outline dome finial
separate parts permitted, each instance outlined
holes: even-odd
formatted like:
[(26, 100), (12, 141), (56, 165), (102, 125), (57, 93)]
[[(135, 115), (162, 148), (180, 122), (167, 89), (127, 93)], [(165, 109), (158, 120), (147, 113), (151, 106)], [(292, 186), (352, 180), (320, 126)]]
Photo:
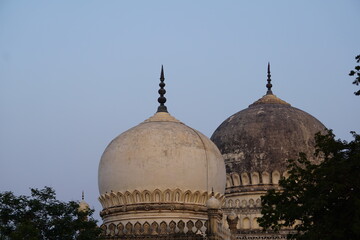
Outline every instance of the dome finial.
[(167, 112), (167, 107), (164, 105), (166, 101), (166, 98), (164, 96), (166, 92), (165, 88), (164, 90), (165, 85), (164, 81), (165, 79), (164, 77), (163, 64), (161, 68), (160, 81), (160, 85), (159, 83), (160, 89), (159, 88), (158, 92), (160, 95), (159, 99), (158, 97), (158, 103), (159, 101), (160, 105), (158, 108), (157, 112)]
[(273, 94), (271, 89), (272, 87), (271, 80), (270, 67), (270, 63), (268, 62), (267, 78), (267, 82), (268, 82), (266, 86), (267, 88), (268, 89), (266, 94), (268, 95)]
[(84, 200), (84, 191), (82, 191), (82, 200)]

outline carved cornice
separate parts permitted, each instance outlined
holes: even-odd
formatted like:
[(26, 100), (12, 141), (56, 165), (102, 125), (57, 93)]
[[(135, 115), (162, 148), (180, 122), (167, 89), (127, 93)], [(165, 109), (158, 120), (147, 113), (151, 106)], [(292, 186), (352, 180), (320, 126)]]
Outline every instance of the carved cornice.
[(226, 197), (232, 196), (236, 196), (242, 193), (252, 193), (265, 194), (268, 190), (273, 189), (279, 190), (280, 189), (278, 184), (260, 184), (258, 185), (240, 186), (234, 186), (226, 188), (226, 194), (225, 192)]
[[(119, 208), (126, 209), (122, 211), (135, 210), (148, 210), (156, 208), (160, 206), (168, 206), (170, 210), (172, 208), (170, 207), (177, 208), (182, 204), (190, 205), (205, 206), (206, 202), (209, 198), (211, 194), (209, 192), (195, 191), (189, 191), (191, 190), (184, 191), (177, 189), (174, 190), (168, 189), (164, 191), (157, 189), (153, 191), (146, 190), (142, 191), (135, 190), (132, 192), (127, 191), (123, 193), (121, 192), (112, 192), (103, 194), (98, 198), (103, 207), (104, 211), (111, 208)], [(224, 201), (224, 197), (221, 193), (216, 193), (215, 197), (221, 201)]]
[(101, 217), (105, 216), (109, 217), (115, 215), (121, 218), (120, 216), (125, 216), (129, 214), (133, 214), (135, 213), (141, 215), (145, 213), (149, 214), (150, 213), (155, 213), (157, 216), (160, 210), (162, 214), (163, 213), (177, 213), (180, 215), (186, 213), (192, 213), (196, 212), (201, 213), (207, 213), (207, 207), (202, 205), (197, 204), (175, 203), (142, 203), (140, 204), (135, 204), (119, 206), (107, 208), (101, 211), (100, 214)]
[(240, 172), (242, 173), (234, 172), (228, 173), (226, 176), (226, 194), (237, 192), (241, 192), (266, 191), (273, 188), (277, 188), (280, 179), (284, 177), (285, 179), (289, 175), (287, 171), (283, 172), (276, 170), (269, 172), (263, 171), (265, 172)]

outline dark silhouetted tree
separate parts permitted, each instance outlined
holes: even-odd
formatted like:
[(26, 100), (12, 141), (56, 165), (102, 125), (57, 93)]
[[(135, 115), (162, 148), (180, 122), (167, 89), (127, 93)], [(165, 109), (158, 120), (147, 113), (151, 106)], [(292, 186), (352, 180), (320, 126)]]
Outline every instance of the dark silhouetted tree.
[(262, 197), (262, 212), (263, 216), (259, 219), (260, 226), (266, 229), (276, 230), (294, 228), (293, 234), (289, 234), (289, 238), (295, 239), (318, 240), (356, 240), (360, 239), (360, 136), (352, 132), (354, 139), (350, 142), (343, 141), (335, 139), (333, 134), (330, 130), (326, 135), (316, 134), (316, 150), (315, 155), (323, 159), (322, 163), (317, 165), (310, 162), (304, 154), (300, 154), (299, 160), (289, 160), (289, 177), (286, 179), (281, 179), (279, 184), (282, 189), (281, 191), (270, 190), (266, 195)]
[[(355, 81), (354, 79), (353, 84), (357, 85), (357, 87), (360, 83), (360, 65), (356, 65), (358, 66), (355, 66), (354, 70), (351, 70), (349, 74), (351, 76), (356, 76)], [(355, 57), (357, 63), (360, 63), (360, 55), (359, 55)], [(360, 95), (360, 90), (357, 90), (359, 91), (354, 92), (355, 95)]]
[(78, 211), (79, 203), (74, 201), (67, 202), (63, 202), (56, 199), (55, 191), (52, 188), (46, 187), (40, 190), (36, 189), (31, 189), (31, 196), (16, 196), (11, 192), (4, 192), (0, 193), (0, 239), (23, 240), (71, 240), (75, 239), (82, 240), (91, 240), (95, 239), (99, 236), (100, 230), (96, 225), (96, 221), (92, 217), (94, 210), (90, 209), (87, 211)]

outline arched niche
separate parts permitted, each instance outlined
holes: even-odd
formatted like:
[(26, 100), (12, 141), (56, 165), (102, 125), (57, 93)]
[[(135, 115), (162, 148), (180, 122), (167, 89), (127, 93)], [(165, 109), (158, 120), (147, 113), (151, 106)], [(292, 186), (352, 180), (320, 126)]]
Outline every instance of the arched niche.
[(241, 176), (242, 184), (245, 186), (250, 184), (250, 182), (249, 177), (247, 173), (242, 173)]
[(262, 175), (262, 183), (265, 184), (270, 184), (270, 174), (267, 172), (263, 172)]
[(233, 173), (231, 174), (233, 182), (233, 186), (240, 186), (241, 183), (239, 174), (235, 173)]
[(280, 179), (280, 173), (277, 171), (273, 171), (272, 174), (272, 183), (274, 184), (278, 184)]
[(252, 228), (255, 229), (256, 229), (260, 228), (259, 224), (257, 220), (259, 218), (254, 217), (256, 218), (253, 218), (252, 224)]
[(232, 181), (230, 176), (228, 174), (226, 177), (226, 188), (233, 186), (232, 185)]
[(255, 172), (251, 173), (251, 180), (253, 185), (256, 185), (260, 183), (259, 173)]
[(247, 217), (245, 217), (242, 222), (243, 222), (242, 227), (244, 229), (250, 229), (251, 225), (250, 224), (250, 219)]

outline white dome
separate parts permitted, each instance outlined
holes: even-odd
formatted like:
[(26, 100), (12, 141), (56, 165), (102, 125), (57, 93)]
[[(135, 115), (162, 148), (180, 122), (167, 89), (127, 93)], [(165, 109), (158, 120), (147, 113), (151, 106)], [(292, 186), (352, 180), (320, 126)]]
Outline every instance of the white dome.
[(79, 203), (78, 211), (81, 212), (85, 212), (89, 210), (90, 208), (89, 204), (83, 200)]
[(221, 204), (220, 201), (213, 196), (210, 196), (212, 197), (208, 199), (206, 203), (206, 205), (208, 209), (219, 209), (221, 208)]
[(118, 192), (149, 191), (160, 190), (160, 191), (180, 189), (182, 191), (192, 191), (209, 192), (212, 187), (215, 193), (224, 195), (226, 177), (224, 161), (218, 149), (211, 140), (199, 132), (178, 121), (169, 114), (165, 112), (158, 112), (152, 117), (140, 124), (119, 135), (108, 145), (103, 154), (99, 166), (98, 179), (100, 196), (112, 192)]

